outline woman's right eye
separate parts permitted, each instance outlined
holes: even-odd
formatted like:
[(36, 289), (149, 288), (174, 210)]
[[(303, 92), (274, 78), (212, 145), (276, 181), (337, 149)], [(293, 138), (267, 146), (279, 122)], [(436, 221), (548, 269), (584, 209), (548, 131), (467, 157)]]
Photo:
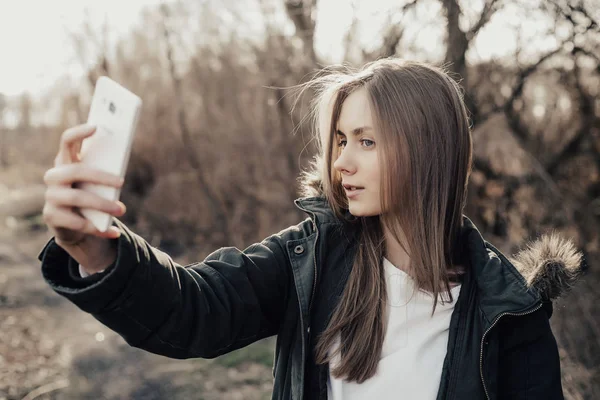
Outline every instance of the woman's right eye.
[(338, 141), (338, 147), (342, 148), (346, 146), (347, 142), (347, 140), (343, 139)]

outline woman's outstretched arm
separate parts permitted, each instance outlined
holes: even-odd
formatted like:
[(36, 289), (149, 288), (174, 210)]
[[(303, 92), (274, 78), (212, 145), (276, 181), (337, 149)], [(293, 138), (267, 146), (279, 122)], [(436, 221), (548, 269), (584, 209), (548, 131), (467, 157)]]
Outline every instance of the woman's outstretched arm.
[(290, 291), (291, 274), (285, 249), (286, 233), (310, 228), (309, 220), (240, 251), (234, 248), (222, 248), (209, 255), (204, 261), (186, 266), (177, 265), (167, 254), (153, 247), (116, 219), (114, 224), (121, 232), (121, 236), (116, 240), (117, 260), (103, 272), (86, 278), (78, 277), (78, 262), (52, 240), (48, 243), (40, 255), (43, 276), (54, 290), (119, 334), (131, 345), (159, 354), (176, 358), (203, 357), (211, 358), (244, 346), (257, 340), (277, 333)]

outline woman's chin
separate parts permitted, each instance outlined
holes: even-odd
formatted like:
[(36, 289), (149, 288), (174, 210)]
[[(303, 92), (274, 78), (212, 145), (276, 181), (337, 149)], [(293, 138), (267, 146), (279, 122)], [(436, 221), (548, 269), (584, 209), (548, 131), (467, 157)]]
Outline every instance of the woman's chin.
[(379, 210), (375, 207), (365, 207), (359, 204), (352, 204), (355, 202), (350, 202), (348, 212), (349, 210), (350, 214), (356, 217), (369, 217), (379, 215), (381, 214)]

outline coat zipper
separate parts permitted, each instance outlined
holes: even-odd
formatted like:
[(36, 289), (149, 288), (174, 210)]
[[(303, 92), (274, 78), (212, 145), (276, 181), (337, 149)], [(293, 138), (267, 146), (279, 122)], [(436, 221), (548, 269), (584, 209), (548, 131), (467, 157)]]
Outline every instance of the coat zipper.
[[(315, 238), (315, 242), (313, 250), (313, 262), (314, 274), (312, 291), (311, 296), (309, 302), (309, 307), (308, 311), (309, 317), (310, 318), (311, 311), (313, 303), (314, 295), (316, 290), (317, 276), (317, 266), (316, 257), (317, 243), (319, 235), (319, 231), (317, 229), (316, 224), (313, 219), (313, 224), (316, 234)], [(309, 334), (310, 332), (310, 325), (309, 327)]]
[(525, 312), (517, 313), (506, 312), (502, 313), (496, 318), (492, 324), (484, 333), (482, 337), (480, 349), (480, 376), (483, 386), (487, 400), (490, 400), (489, 394), (486, 386), (483, 374), (483, 356), (485, 339), (487, 335), (491, 330), (503, 316), (507, 315), (518, 316), (522, 316), (530, 314), (542, 308), (543, 304), (541, 303), (534, 308)]
[[(303, 207), (299, 205), (299, 208), (305, 212), (311, 215), (311, 221), (316, 234), (315, 238), (315, 242), (313, 252), (313, 261), (314, 275), (312, 291), (311, 296), (309, 300), (309, 307), (308, 312), (309, 318), (312, 307), (313, 300), (316, 288), (317, 276), (316, 250), (318, 238), (319, 236), (319, 232), (316, 225), (316, 216), (312, 211), (308, 210)], [(307, 328), (310, 329), (310, 327)]]

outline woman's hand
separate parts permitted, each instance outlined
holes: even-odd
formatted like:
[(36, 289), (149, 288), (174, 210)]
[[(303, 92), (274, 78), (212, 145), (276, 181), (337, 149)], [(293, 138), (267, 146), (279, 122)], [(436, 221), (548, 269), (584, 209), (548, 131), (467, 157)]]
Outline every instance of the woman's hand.
[[(95, 194), (76, 188), (80, 184), (86, 182), (111, 186), (120, 188), (124, 181), (118, 176), (94, 169), (81, 163), (79, 152), (84, 139), (93, 135), (96, 130), (94, 126), (80, 125), (66, 130), (61, 136), (60, 145), (53, 167), (44, 174), (44, 181), (47, 186), (43, 211), (43, 219), (54, 235), (56, 243), (68, 252), (90, 272), (105, 268), (111, 261), (96, 258), (108, 249), (110, 240), (119, 237), (120, 233), (115, 226), (104, 232), (99, 231), (78, 211), (82, 208), (95, 209), (116, 216), (122, 216), (125, 212), (125, 205), (119, 201), (109, 201)], [(96, 267), (90, 264), (92, 260), (96, 261)]]

